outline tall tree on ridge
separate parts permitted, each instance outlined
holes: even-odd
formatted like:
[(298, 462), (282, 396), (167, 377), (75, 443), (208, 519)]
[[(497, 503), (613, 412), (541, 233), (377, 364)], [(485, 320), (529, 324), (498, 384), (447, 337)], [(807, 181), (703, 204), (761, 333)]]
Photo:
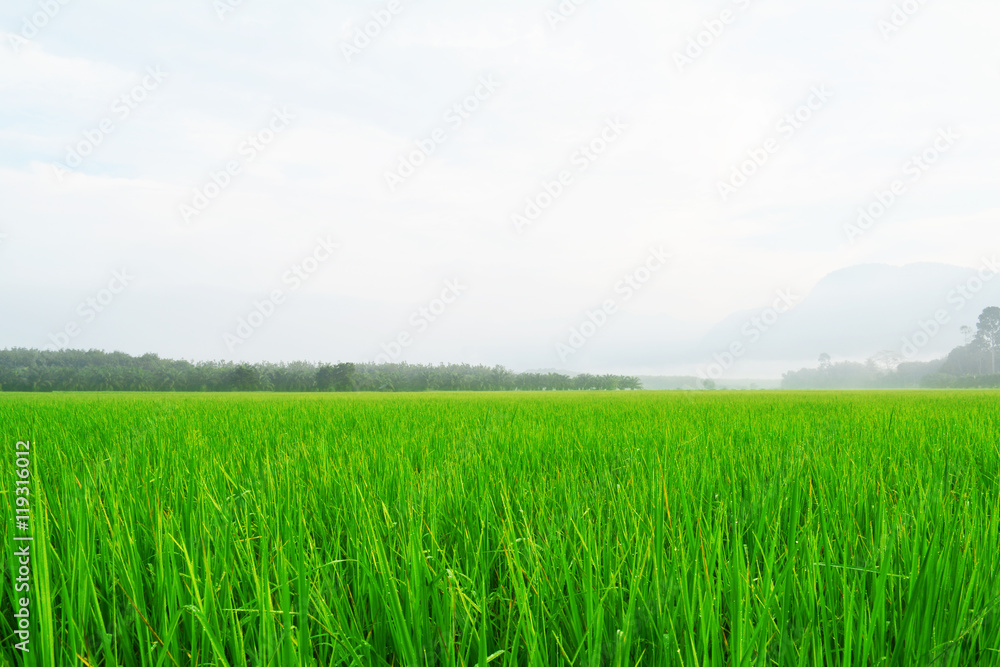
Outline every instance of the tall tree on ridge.
[(991, 374), (996, 374), (996, 354), (1000, 347), (1000, 307), (993, 307), (984, 309), (978, 320), (977, 327), (977, 338), (986, 349), (989, 350), (991, 358)]

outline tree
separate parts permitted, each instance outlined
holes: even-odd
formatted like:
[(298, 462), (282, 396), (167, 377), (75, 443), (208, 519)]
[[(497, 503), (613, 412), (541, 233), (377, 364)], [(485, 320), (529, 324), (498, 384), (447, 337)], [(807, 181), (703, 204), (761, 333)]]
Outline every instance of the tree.
[(960, 329), (960, 331), (963, 337), (965, 345), (968, 345), (972, 343), (975, 337), (975, 332), (973, 332), (972, 328), (967, 325), (963, 325)]
[(638, 377), (631, 376), (627, 376), (622, 378), (619, 384), (619, 389), (624, 390), (642, 390), (643, 386), (642, 383)]
[[(401, 391), (566, 390), (579, 389), (592, 390), (641, 389), (641, 383), (635, 378), (613, 375), (571, 377), (557, 373), (513, 373), (502, 366), (490, 367), (465, 364), (416, 365), (406, 364), (316, 364), (308, 362), (239, 364), (225, 361), (191, 361), (164, 359), (152, 354), (134, 357), (124, 353), (95, 350), (72, 350), (46, 351), (27, 349), (0, 350), (0, 391), (260, 391), (301, 392), (319, 389), (325, 391)], [(984, 349), (981, 357), (988, 359)]]
[(252, 365), (244, 363), (234, 368), (229, 375), (228, 380), (232, 389), (238, 391), (254, 391), (259, 389), (260, 381), (259, 375)]
[(334, 367), (329, 364), (321, 364), (316, 373), (316, 385), (318, 390), (322, 392), (326, 392), (332, 389), (334, 382)]
[(882, 350), (870, 359), (877, 371), (887, 374), (894, 372), (900, 364), (902, 360), (898, 354), (890, 350)]
[(324, 364), (320, 365), (316, 373), (316, 386), (321, 391), (336, 391), (340, 392), (356, 390), (356, 366), (352, 363), (341, 363), (336, 365)]
[(352, 363), (341, 363), (333, 367), (333, 386), (334, 390), (340, 392), (355, 391), (356, 387), (355, 375), (356, 371), (356, 366)]
[(823, 352), (819, 357), (819, 365), (821, 369), (828, 369), (831, 365), (831, 356), (827, 353)]
[(991, 374), (996, 374), (996, 354), (1000, 347), (1000, 307), (987, 307), (980, 315), (977, 325), (977, 339), (990, 354), (991, 364)]
[(514, 385), (514, 374), (501, 365), (496, 365), (491, 372), (491, 390), (500, 391), (511, 389)]
[(939, 371), (953, 376), (982, 375), (988, 370), (990, 363), (990, 355), (983, 341), (975, 337), (969, 344), (953, 349), (949, 354)]

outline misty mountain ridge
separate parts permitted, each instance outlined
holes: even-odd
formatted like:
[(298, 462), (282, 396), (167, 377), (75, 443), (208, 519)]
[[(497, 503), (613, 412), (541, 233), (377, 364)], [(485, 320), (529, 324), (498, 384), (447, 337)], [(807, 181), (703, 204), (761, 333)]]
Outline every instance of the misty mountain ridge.
[(741, 342), (747, 347), (746, 358), (777, 361), (814, 360), (823, 352), (836, 358), (862, 360), (886, 349), (903, 355), (904, 341), (911, 340), (937, 314), (944, 314), (943, 324), (912, 358), (928, 359), (943, 356), (963, 342), (960, 326), (974, 326), (981, 309), (1000, 302), (1000, 281), (978, 279), (979, 270), (938, 263), (917, 263), (901, 266), (882, 264), (864, 264), (838, 270), (827, 275), (790, 311), (780, 314), (770, 327), (761, 321), (763, 309), (741, 311), (726, 318), (710, 330), (699, 343), (706, 352), (727, 350), (733, 342)]

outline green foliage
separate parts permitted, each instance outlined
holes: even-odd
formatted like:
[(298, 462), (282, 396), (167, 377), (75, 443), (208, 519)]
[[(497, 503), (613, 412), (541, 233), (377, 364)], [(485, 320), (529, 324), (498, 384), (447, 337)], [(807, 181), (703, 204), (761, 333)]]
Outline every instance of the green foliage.
[(260, 375), (254, 367), (249, 364), (244, 363), (237, 366), (230, 372), (226, 382), (234, 391), (260, 391), (262, 383)]
[(973, 376), (991, 373), (991, 359), (990, 352), (984, 346), (982, 340), (975, 339), (969, 344), (956, 348), (950, 352), (940, 369), (942, 373), (948, 374), (954, 377), (965, 376)]
[[(994, 392), (889, 393), (612, 393), (197, 395), (157, 394), (0, 395), (0, 429), (4, 443), (31, 438), (34, 477), (35, 549), (46, 549), (44, 615), (56, 665), (193, 665), (581, 665), (936, 665), (1000, 665), (1000, 413)], [(5, 567), (0, 595), (0, 637), (12, 637), (12, 568)], [(14, 456), (0, 458), (0, 489), (11, 504)], [(11, 543), (12, 522), (4, 521), (5, 545)]]
[(316, 374), (316, 382), (317, 388), (321, 391), (352, 391), (356, 390), (356, 368), (354, 364), (350, 363), (342, 363), (335, 366), (327, 364), (320, 365)]
[(996, 307), (991, 307), (985, 309), (981, 314), (977, 323), (977, 329), (976, 340), (985, 351), (989, 352), (991, 365), (990, 368), (990, 373), (994, 375), (997, 371), (996, 366), (996, 354), (1000, 349), (1000, 308)]
[(612, 375), (597, 376), (584, 374), (573, 377), (554, 373), (514, 373), (501, 366), (490, 367), (465, 364), (434, 365), (340, 363), (336, 365), (299, 362), (289, 364), (214, 362), (194, 363), (161, 359), (155, 353), (134, 357), (118, 352), (64, 350), (55, 352), (22, 349), (0, 350), (0, 391), (34, 392), (39, 391), (267, 391), (290, 392), (327, 391), (493, 391), (524, 390), (640, 390), (643, 386), (637, 378)]

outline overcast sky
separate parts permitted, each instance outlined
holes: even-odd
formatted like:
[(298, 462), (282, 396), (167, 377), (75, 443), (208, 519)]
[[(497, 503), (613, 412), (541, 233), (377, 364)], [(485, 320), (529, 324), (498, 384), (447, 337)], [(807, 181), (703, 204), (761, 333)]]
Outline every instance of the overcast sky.
[[(772, 307), (782, 290), (802, 301), (827, 274), (858, 265), (936, 263), (975, 269), (1000, 246), (1000, 39), (1000, 6), (994, 0), (804, 3), (800, 0), (495, 2), (443, 0), (357, 2), (6, 0), (0, 10), (0, 346), (97, 348), (193, 359), (465, 362), (532, 368), (659, 373), (693, 372), (707, 360), (696, 342), (726, 317)], [(881, 211), (886, 213), (859, 226), (858, 207)], [(770, 374), (773, 364), (733, 372)], [(667, 345), (677, 354), (652, 354)]]

